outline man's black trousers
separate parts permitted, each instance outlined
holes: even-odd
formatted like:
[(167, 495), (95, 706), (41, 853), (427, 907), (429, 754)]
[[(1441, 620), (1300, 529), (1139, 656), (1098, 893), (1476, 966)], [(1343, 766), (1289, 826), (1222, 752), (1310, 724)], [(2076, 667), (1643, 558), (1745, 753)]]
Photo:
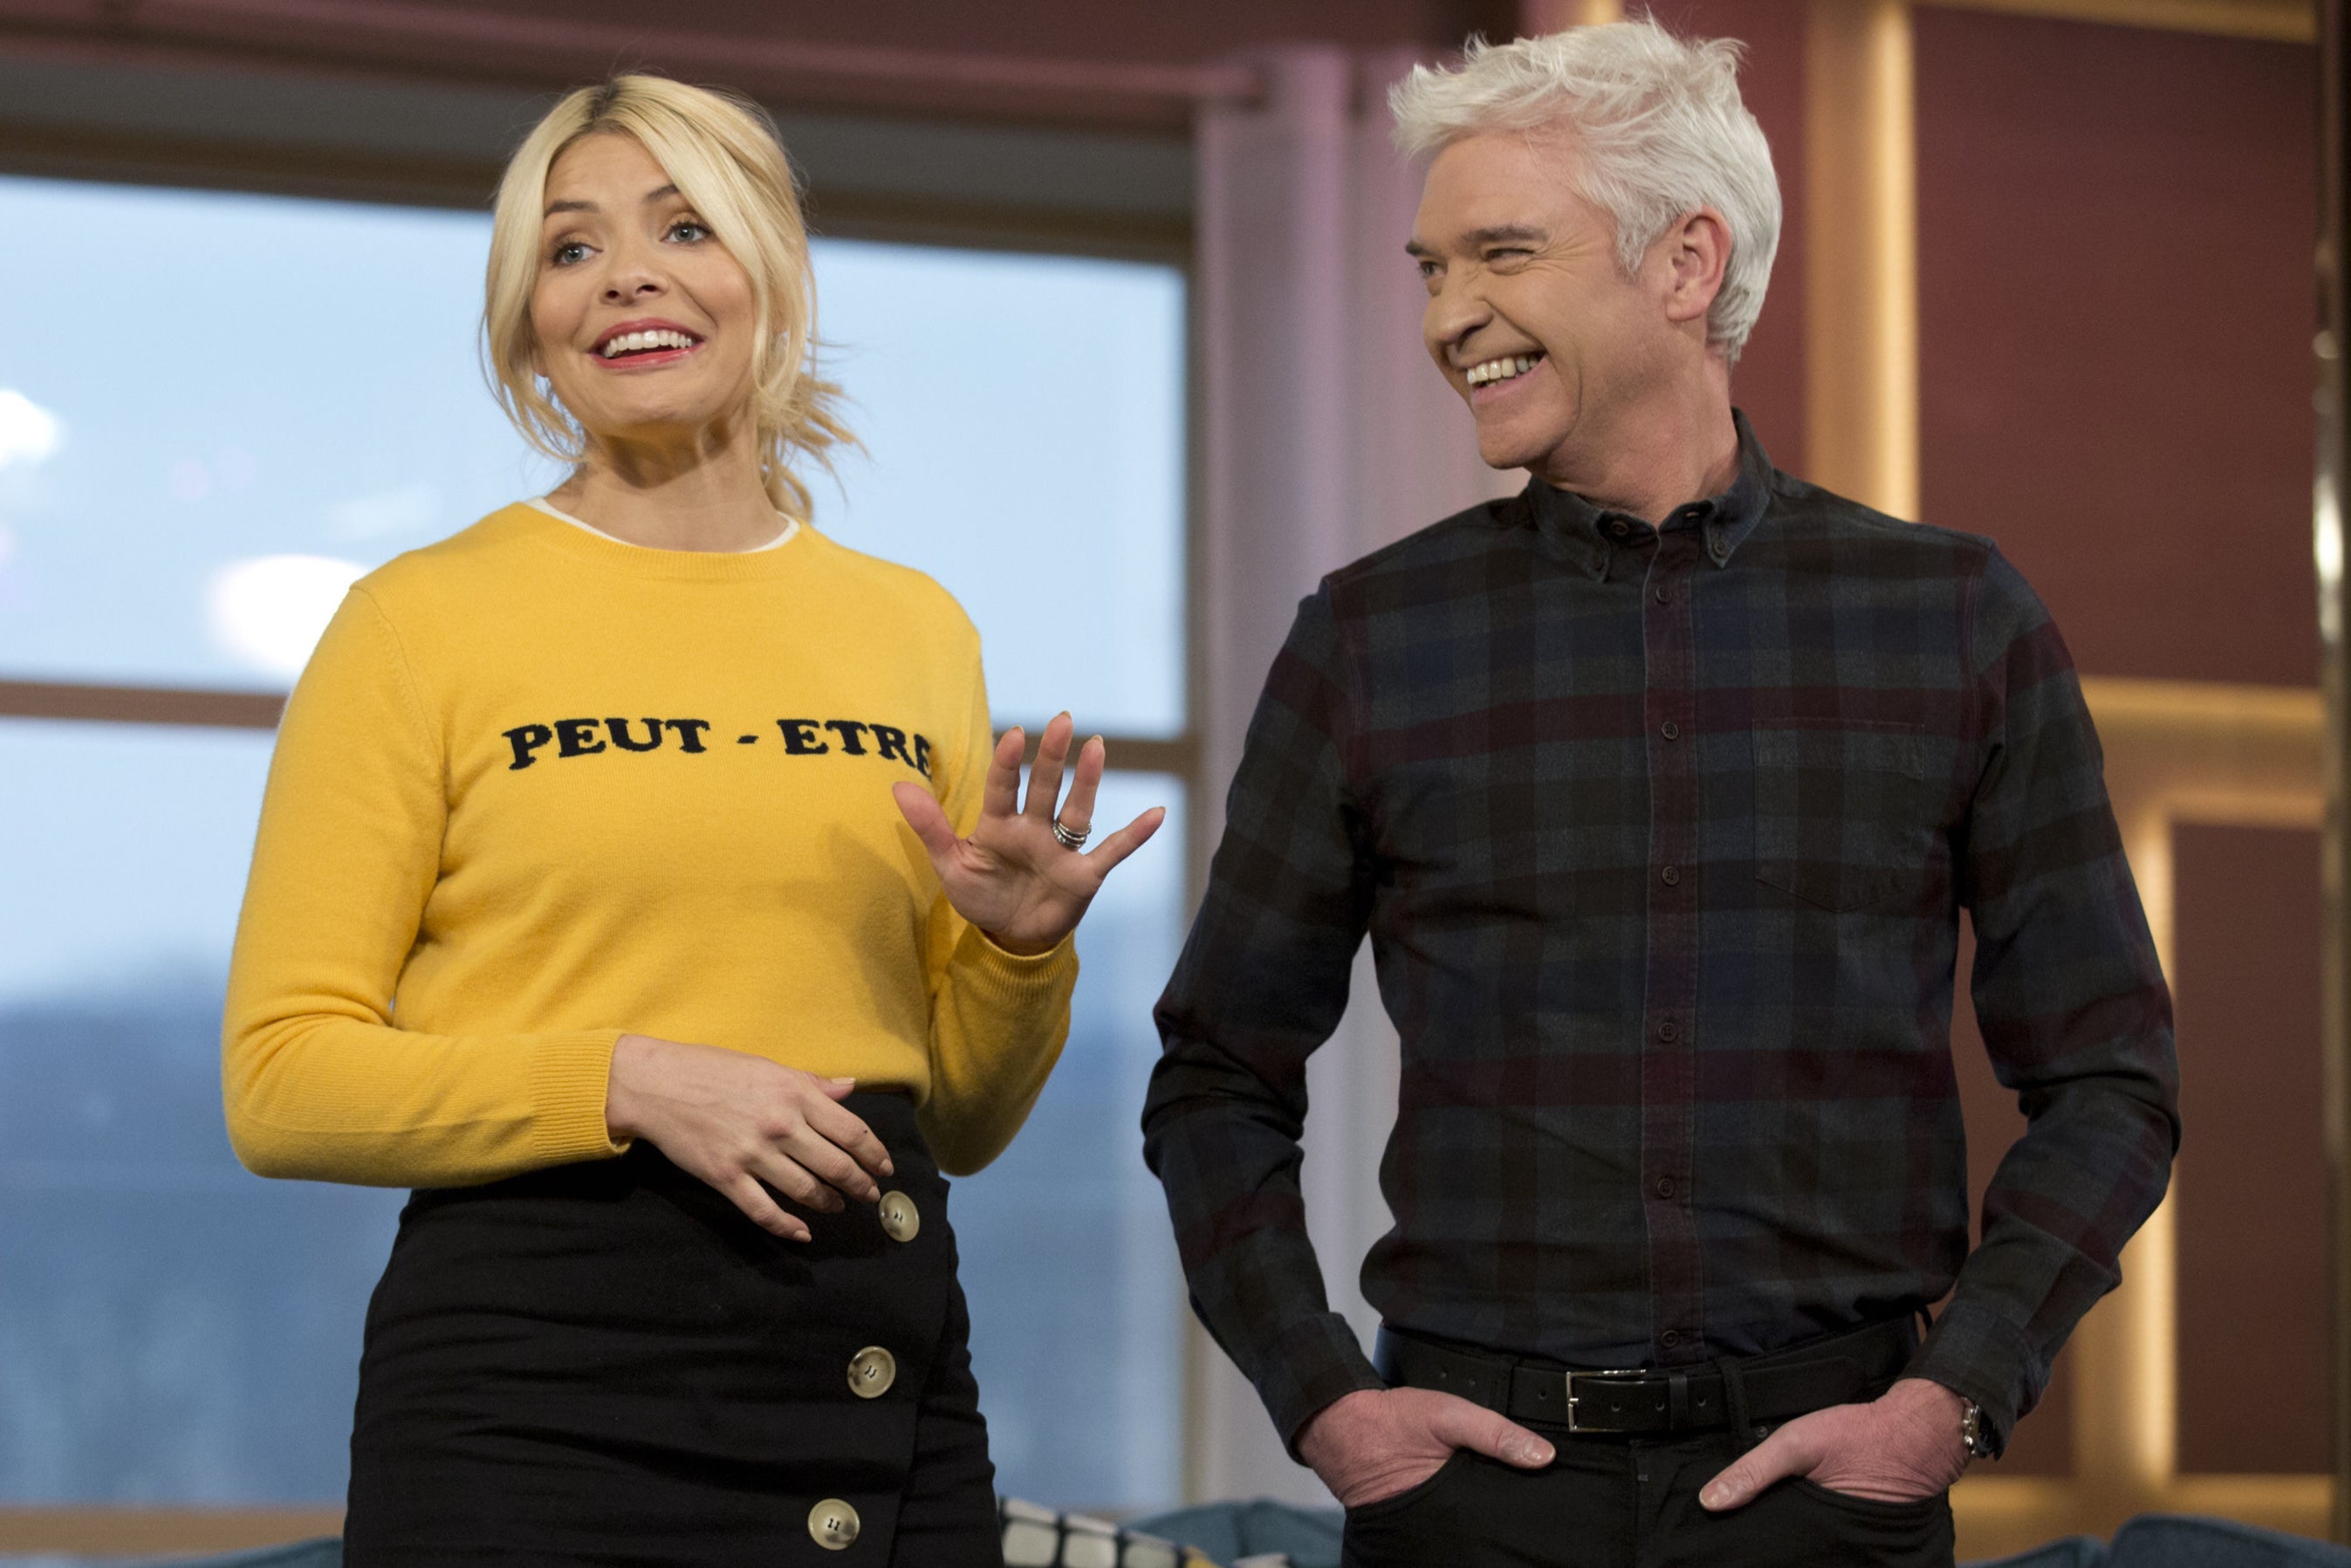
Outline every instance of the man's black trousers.
[(1560, 1428), (1540, 1427), (1559, 1455), (1549, 1469), (1528, 1473), (1463, 1449), (1422, 1486), (1347, 1512), (1343, 1568), (1951, 1568), (1954, 1548), (1952, 1515), (1946, 1497), (1895, 1505), (1846, 1496), (1802, 1479), (1781, 1482), (1741, 1509), (1716, 1516), (1699, 1507), (1698, 1493), (1739, 1451), (1728, 1432), (1647, 1439), (1568, 1434)]

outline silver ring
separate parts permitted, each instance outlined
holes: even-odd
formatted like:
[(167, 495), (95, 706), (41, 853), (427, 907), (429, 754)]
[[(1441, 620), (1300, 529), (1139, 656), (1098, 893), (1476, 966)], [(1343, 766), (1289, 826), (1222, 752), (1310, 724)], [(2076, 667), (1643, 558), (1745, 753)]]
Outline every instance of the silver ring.
[(1053, 836), (1062, 846), (1073, 851), (1081, 850), (1090, 836), (1091, 830), (1074, 831), (1067, 827), (1057, 815), (1051, 821), (1050, 826)]

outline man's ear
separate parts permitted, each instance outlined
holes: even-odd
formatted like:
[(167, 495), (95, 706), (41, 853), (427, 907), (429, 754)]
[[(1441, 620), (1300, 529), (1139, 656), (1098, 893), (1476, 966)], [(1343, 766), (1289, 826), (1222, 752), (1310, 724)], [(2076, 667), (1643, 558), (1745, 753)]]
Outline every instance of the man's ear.
[(1703, 321), (1722, 287), (1733, 243), (1725, 219), (1712, 207), (1702, 207), (1679, 218), (1659, 240), (1667, 266), (1666, 308), (1668, 319), (1675, 322)]

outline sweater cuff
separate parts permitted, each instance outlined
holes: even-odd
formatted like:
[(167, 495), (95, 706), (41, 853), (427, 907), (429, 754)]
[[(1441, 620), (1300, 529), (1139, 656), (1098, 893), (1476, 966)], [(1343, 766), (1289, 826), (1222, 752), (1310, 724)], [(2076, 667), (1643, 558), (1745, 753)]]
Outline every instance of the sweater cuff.
[(1058, 994), (1066, 995), (1074, 985), (1077, 965), (1073, 931), (1052, 948), (1038, 955), (1019, 955), (998, 946), (981, 928), (971, 925), (955, 959), (957, 986), (990, 1008), (1014, 1013), (1054, 1001)]
[(611, 1055), (622, 1030), (611, 1030), (538, 1037), (533, 1042), (530, 1072), (533, 1147), (541, 1163), (551, 1166), (616, 1156), (629, 1150), (631, 1140), (613, 1141), (606, 1119)]
[(1903, 1375), (1936, 1381), (1979, 1406), (1989, 1445), (1995, 1458), (2005, 1449), (2016, 1419), (2038, 1399), (2037, 1361), (2022, 1333), (1999, 1314), (1970, 1302), (1954, 1301), (1937, 1319)]
[(1291, 1457), (1298, 1458), (1298, 1439), (1313, 1416), (1344, 1396), (1364, 1389), (1383, 1389), (1387, 1386), (1367, 1359), (1352, 1326), (1337, 1312), (1326, 1312), (1291, 1324), (1274, 1341), (1257, 1382), (1258, 1389)]

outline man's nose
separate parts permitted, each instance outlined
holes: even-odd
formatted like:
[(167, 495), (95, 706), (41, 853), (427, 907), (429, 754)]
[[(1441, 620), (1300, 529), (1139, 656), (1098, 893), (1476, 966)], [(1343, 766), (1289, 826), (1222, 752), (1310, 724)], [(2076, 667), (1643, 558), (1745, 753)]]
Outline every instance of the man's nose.
[(1431, 297), (1425, 312), (1424, 332), (1432, 350), (1448, 350), (1489, 320), (1490, 313), (1480, 295), (1471, 286), (1447, 281)]

